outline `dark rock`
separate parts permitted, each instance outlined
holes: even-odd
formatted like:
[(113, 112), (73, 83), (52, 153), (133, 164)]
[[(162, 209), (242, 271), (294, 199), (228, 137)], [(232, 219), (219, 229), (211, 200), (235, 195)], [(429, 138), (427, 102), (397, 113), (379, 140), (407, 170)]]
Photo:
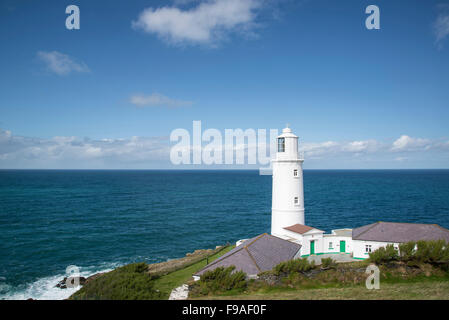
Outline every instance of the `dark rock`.
[(280, 285), (282, 282), (282, 275), (278, 275), (271, 273), (262, 273), (260, 274), (259, 275), (257, 281), (261, 281), (265, 282), (270, 285)]
[[(93, 280), (94, 280), (99, 277), (103, 275), (104, 274), (106, 273), (104, 272), (100, 273), (97, 273), (91, 276), (90, 276), (86, 279), (85, 280), (83, 284), (84, 285), (88, 283)], [(80, 282), (81, 284), (81, 281)]]
[[(68, 278), (66, 277), (65, 276), (62, 280), (57, 283), (55, 287), (57, 287), (61, 289), (65, 289), (67, 288), (67, 284), (66, 282)], [(87, 280), (85, 277), (79, 277), (79, 283), (81, 286), (85, 284)], [(74, 279), (73, 278), (71, 282), (72, 284), (74, 283)]]
[(324, 271), (320, 269), (313, 269), (307, 272), (302, 272), (303, 275), (309, 278), (313, 278), (318, 274), (319, 274)]
[(67, 277), (64, 277), (63, 280), (59, 281), (56, 285), (55, 287), (62, 288), (60, 289), (65, 289), (66, 287), (66, 283)]

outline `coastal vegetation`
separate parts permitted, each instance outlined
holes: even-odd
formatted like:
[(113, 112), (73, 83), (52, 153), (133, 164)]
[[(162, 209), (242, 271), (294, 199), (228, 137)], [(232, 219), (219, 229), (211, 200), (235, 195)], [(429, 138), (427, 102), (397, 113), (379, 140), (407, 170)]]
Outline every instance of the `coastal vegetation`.
[(156, 288), (161, 291), (163, 299), (168, 299), (170, 294), (173, 289), (182, 285), (186, 283), (191, 279), (193, 274), (197, 272), (203, 268), (209, 263), (215, 260), (226, 253), (234, 248), (233, 244), (218, 249), (214, 251), (215, 252), (192, 263), (181, 266), (176, 270), (167, 274), (157, 277), (154, 282)]
[(336, 261), (329, 257), (327, 258), (325, 258), (321, 259), (321, 267), (324, 269), (336, 268), (337, 265)]
[(273, 271), (275, 275), (286, 274), (290, 274), (309, 271), (315, 267), (315, 265), (314, 261), (310, 262), (307, 258), (298, 258), (300, 259), (289, 260), (291, 261), (282, 262), (275, 267)]
[(334, 300), (412, 300), (416, 299), (421, 300), (445, 300), (449, 299), (449, 281), (421, 281), (419, 282), (414, 282), (390, 284), (391, 283), (381, 284), (380, 290), (367, 290), (364, 286), (344, 287), (334, 287), (310, 289), (284, 288), (280, 289), (276, 288), (269, 290), (229, 295), (220, 295), (196, 297), (196, 299), (233, 300)]
[(165, 300), (169, 297), (171, 290), (185, 283), (191, 278), (193, 274), (201, 269), (209, 263), (232, 249), (234, 246), (228, 245), (226, 246), (218, 247), (214, 250), (199, 250), (182, 258), (158, 264), (149, 265), (143, 262), (124, 266), (96, 277), (92, 280), (87, 282), (81, 289), (73, 294), (69, 299), (74, 300), (99, 300), (103, 299), (112, 300), (156, 300), (160, 299)]
[(241, 271), (234, 272), (235, 268), (236, 267), (232, 266), (227, 268), (221, 267), (217, 268), (213, 270), (205, 272), (201, 277), (201, 279), (192, 285), (190, 293), (195, 296), (196, 295), (207, 295), (213, 293), (230, 292), (231, 290), (236, 293), (241, 292), (247, 287), (246, 274)]
[(211, 299), (449, 299), (449, 273), (441, 268), (425, 263), (421, 263), (410, 266), (398, 261), (387, 264), (379, 265), (380, 275), (380, 290), (368, 290), (365, 286), (365, 282), (368, 275), (365, 271), (371, 261), (367, 261), (341, 263), (335, 264), (331, 263), (331, 267), (320, 265), (306, 271), (296, 271), (280, 273), (275, 270), (260, 274), (258, 279), (247, 280), (247, 284), (238, 290), (234, 289), (218, 291), (213, 289), (209, 292), (195, 290), (195, 287), (201, 285), (196, 283), (191, 284), (192, 289), (189, 295), (189, 299), (200, 299), (204, 298)]
[[(192, 275), (217, 258), (231, 250), (234, 246), (228, 246), (206, 251), (199, 251), (188, 255), (184, 258), (153, 265), (138, 263), (122, 267), (86, 282), (86, 285), (73, 295), (70, 299), (167, 299), (173, 289), (187, 283), (189, 287), (189, 299), (363, 299), (449, 299), (449, 256), (448, 245), (443, 241), (421, 241), (400, 244), (398, 250), (390, 245), (372, 252), (367, 260), (354, 262), (338, 263), (331, 258), (323, 258), (319, 265), (305, 258), (301, 258), (280, 263), (272, 270), (260, 273), (257, 279), (248, 279), (244, 273), (236, 270), (233, 266), (226, 268), (222, 267), (204, 273), (199, 281), (193, 281)], [(367, 266), (374, 263), (380, 268), (380, 290), (366, 290), (365, 283), (369, 274), (366, 271)]]
[[(304, 258), (297, 259), (281, 263), (272, 270), (260, 274), (258, 279), (247, 280), (247, 285), (238, 289), (205, 291), (201, 282), (191, 284), (192, 290), (188, 298), (199, 299), (203, 298), (214, 299), (230, 298), (241, 299), (449, 299), (449, 265), (448, 244), (443, 241), (420, 241), (401, 244), (398, 251), (392, 244), (371, 253), (369, 259), (357, 262), (337, 263), (329, 257), (322, 260), (318, 266)], [(366, 267), (373, 263), (379, 267), (381, 290), (368, 290), (365, 286), (366, 279), (370, 275), (366, 271)], [(201, 286), (204, 290), (195, 290)], [(208, 278), (208, 282), (214, 281)]]
[(399, 250), (396, 250), (392, 244), (380, 248), (369, 255), (369, 261), (377, 265), (381, 265), (396, 262), (401, 262), (411, 266), (423, 264), (429, 264), (447, 271), (449, 270), (449, 245), (443, 240), (435, 240), (433, 241), (424, 241), (410, 242), (399, 244)]
[(161, 292), (155, 289), (154, 283), (150, 274), (146, 272), (148, 266), (144, 263), (134, 263), (116, 269), (110, 272), (104, 274), (93, 281), (88, 282), (84, 287), (73, 295), (71, 299), (78, 300), (114, 300), (159, 299), (162, 297)]

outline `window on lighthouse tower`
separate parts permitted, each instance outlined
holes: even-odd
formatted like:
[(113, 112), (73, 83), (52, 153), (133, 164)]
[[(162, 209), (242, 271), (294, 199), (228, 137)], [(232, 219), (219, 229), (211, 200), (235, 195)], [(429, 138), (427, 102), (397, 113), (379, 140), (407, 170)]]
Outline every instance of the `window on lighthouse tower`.
[(278, 152), (285, 152), (285, 138), (278, 138)]

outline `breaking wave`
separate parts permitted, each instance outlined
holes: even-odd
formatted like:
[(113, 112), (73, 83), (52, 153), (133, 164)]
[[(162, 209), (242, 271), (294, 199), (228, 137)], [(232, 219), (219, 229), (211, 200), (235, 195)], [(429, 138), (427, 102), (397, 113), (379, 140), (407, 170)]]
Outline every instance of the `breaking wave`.
[[(35, 300), (61, 300), (66, 299), (81, 288), (81, 287), (61, 289), (55, 286), (68, 274), (61, 274), (41, 278), (27, 285), (23, 285), (15, 287), (8, 285), (5, 278), (0, 278), (0, 300), (26, 300), (31, 298)], [(97, 273), (110, 271), (124, 264), (113, 263), (97, 267), (80, 267), (80, 276), (87, 278)]]

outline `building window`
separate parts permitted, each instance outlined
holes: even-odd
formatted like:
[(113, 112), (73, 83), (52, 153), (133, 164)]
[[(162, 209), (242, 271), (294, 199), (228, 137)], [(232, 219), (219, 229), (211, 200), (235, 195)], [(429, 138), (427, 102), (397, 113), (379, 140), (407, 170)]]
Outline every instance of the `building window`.
[(296, 206), (299, 202), (299, 201), (298, 197), (294, 197), (294, 203)]
[(331, 242), (329, 242), (329, 249), (333, 249), (333, 243)]
[(365, 248), (365, 253), (371, 253), (372, 251), (372, 245), (366, 245)]
[(278, 138), (278, 152), (285, 152), (285, 138)]
[(298, 175), (298, 170), (296, 169), (294, 169), (293, 173), (294, 177), (297, 177)]

